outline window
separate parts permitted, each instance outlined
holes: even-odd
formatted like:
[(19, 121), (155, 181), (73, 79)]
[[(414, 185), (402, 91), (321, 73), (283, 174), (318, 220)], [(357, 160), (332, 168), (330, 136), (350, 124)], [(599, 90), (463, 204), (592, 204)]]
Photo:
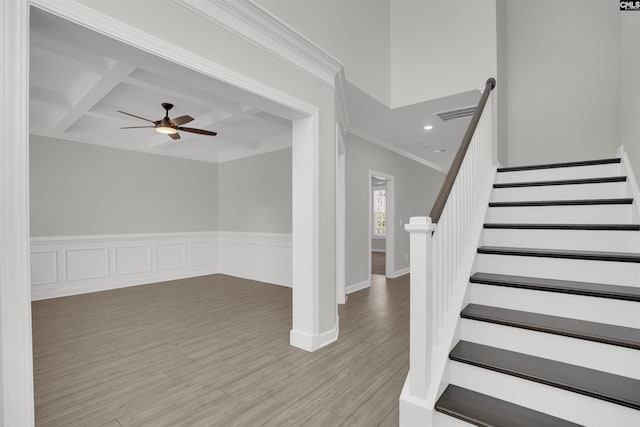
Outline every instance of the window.
[(373, 203), (374, 225), (373, 223), (374, 231), (373, 229), (374, 236), (382, 237), (386, 236), (386, 189), (377, 189), (373, 191)]

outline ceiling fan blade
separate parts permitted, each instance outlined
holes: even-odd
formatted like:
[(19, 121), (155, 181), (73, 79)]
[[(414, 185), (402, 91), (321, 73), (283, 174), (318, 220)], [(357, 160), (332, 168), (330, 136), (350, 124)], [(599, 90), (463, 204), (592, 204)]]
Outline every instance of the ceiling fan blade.
[(190, 122), (194, 120), (195, 119), (188, 115), (182, 115), (184, 116), (180, 116), (170, 120), (174, 123), (177, 125), (181, 125)]
[(129, 127), (122, 127), (119, 129), (127, 129), (144, 128), (155, 128), (155, 126), (131, 126)]
[(185, 127), (178, 127), (178, 129), (184, 131), (199, 134), (212, 136), (216, 136), (218, 132), (209, 131), (200, 129)]
[(179, 134), (180, 133), (177, 133), (173, 134), (168, 134), (169, 137), (174, 140), (177, 140), (181, 138)]
[(127, 115), (143, 120), (153, 123), (156, 123), (153, 121), (136, 115), (119, 110), (116, 110), (120, 113)]

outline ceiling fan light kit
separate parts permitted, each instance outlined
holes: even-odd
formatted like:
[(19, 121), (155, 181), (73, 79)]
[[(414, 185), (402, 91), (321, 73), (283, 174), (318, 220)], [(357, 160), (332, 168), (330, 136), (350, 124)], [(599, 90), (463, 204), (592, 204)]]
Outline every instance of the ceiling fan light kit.
[(216, 132), (200, 129), (179, 126), (194, 120), (191, 116), (185, 115), (172, 119), (170, 119), (168, 115), (170, 110), (173, 108), (173, 104), (169, 103), (163, 103), (161, 104), (165, 111), (165, 117), (159, 120), (155, 121), (138, 116), (133, 114), (118, 110), (118, 112), (143, 120), (153, 123), (153, 126), (140, 126), (122, 127), (119, 129), (146, 128), (154, 128), (157, 132), (168, 135), (172, 140), (180, 139), (179, 130), (192, 133), (211, 136), (217, 136)]

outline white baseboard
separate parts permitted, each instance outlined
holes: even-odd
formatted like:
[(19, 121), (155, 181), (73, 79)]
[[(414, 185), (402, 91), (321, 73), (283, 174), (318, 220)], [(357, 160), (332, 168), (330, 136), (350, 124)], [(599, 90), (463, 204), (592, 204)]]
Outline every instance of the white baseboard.
[(312, 352), (317, 350), (337, 340), (339, 333), (339, 316), (336, 316), (336, 320), (334, 328), (319, 334), (313, 335), (301, 331), (293, 330), (290, 331), (290, 345)]
[(386, 249), (378, 249), (372, 248), (372, 252), (381, 253), (386, 253)]
[(223, 273), (254, 280), (291, 287), (291, 234), (218, 232), (188, 232), (84, 236), (35, 237), (31, 239), (31, 278), (32, 300), (38, 300), (106, 290), (217, 273)]
[(390, 278), (397, 278), (404, 275), (409, 274), (410, 270), (410, 268), (408, 267), (403, 269), (397, 270), (390, 274), (387, 274), (387, 277)]
[(357, 283), (349, 285), (345, 287), (345, 294), (347, 295), (356, 292), (360, 290), (365, 289), (371, 286), (370, 280), (368, 278), (367, 280)]

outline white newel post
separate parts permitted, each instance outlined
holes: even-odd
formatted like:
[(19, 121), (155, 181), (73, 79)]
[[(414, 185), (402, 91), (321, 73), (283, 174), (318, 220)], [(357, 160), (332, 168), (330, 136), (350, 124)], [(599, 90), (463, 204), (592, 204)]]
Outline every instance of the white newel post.
[(431, 372), (432, 345), (436, 336), (435, 307), (434, 300), (432, 234), (436, 227), (429, 217), (412, 217), (409, 224), (405, 224), (405, 230), (410, 233), (410, 352), (409, 391), (412, 396), (419, 399), (426, 399)]

